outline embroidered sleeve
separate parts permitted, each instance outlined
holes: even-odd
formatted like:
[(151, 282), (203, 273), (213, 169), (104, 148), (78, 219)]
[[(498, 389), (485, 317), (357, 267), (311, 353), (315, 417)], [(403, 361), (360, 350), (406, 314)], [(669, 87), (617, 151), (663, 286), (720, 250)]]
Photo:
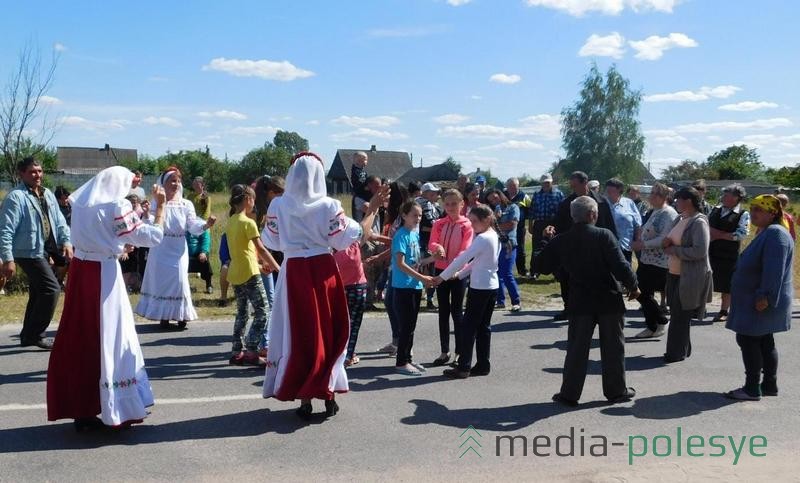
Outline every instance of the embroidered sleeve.
[(114, 218), (114, 231), (116, 236), (119, 237), (126, 235), (134, 231), (137, 227), (142, 225), (142, 222), (132, 209), (124, 213), (120, 214)]
[(270, 206), (268, 209), (264, 228), (262, 229), (261, 236), (262, 243), (269, 249), (276, 250), (281, 250), (278, 223), (278, 212), (275, 208), (279, 202), (277, 198)]
[(327, 229), (328, 246), (337, 250), (344, 250), (353, 243), (361, 239), (363, 235), (362, 229), (359, 223), (352, 219), (346, 216), (338, 202), (330, 207), (332, 211), (328, 212), (334, 214), (329, 218)]

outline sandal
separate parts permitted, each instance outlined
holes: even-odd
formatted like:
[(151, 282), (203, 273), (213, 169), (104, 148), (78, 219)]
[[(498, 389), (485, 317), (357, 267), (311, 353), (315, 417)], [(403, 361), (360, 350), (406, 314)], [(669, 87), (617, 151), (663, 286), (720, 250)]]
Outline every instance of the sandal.
[(351, 357), (353, 358), (345, 359), (344, 364), (345, 367), (348, 367), (356, 365), (360, 362), (360, 357), (356, 356)]
[(311, 403), (304, 403), (296, 410), (296, 414), (303, 420), (306, 421), (310, 421), (313, 411)]
[(404, 366), (396, 366), (395, 368), (397, 373), (404, 375), (411, 376), (422, 376), (422, 372), (421, 372), (415, 368), (411, 369), (407, 368)]

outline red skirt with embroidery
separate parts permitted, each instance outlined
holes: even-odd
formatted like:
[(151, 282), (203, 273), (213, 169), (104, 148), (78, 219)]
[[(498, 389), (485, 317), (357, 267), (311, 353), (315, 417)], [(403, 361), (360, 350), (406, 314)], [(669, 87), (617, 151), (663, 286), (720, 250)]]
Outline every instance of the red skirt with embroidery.
[(278, 400), (287, 401), (298, 399), (332, 399), (334, 392), (330, 389), (331, 376), (334, 366), (345, 351), (349, 337), (349, 313), (345, 291), (338, 268), (332, 255), (326, 254), (307, 258), (288, 258), (284, 264), (288, 302), (291, 347), (283, 380), (275, 396)]
[(101, 413), (100, 403), (100, 308), (101, 286), (101, 263), (96, 261), (87, 261), (73, 258), (70, 264), (64, 306), (54, 343), (50, 356), (47, 377), (47, 404), (48, 420), (52, 421), (67, 418), (91, 418)]

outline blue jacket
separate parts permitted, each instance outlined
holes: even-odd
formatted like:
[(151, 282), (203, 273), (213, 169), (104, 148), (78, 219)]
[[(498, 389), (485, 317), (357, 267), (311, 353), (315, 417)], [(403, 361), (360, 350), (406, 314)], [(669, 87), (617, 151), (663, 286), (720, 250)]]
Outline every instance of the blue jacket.
[[(8, 193), (0, 209), (0, 258), (4, 261), (12, 261), (17, 258), (45, 258), (45, 242), (42, 230), (42, 213), (40, 204), (37, 198), (29, 193), (28, 188), (24, 183), (20, 183)], [(42, 187), (47, 205), (52, 234), (59, 247), (70, 246), (70, 230), (59, 208), (58, 202), (51, 191)]]
[[(731, 308), (726, 327), (736, 333), (752, 336), (760, 336), (789, 330), (792, 311), (792, 299), (793, 295), (792, 278), (793, 242), (787, 230), (781, 226), (773, 224), (756, 236), (739, 257), (731, 284)], [(755, 311), (755, 300), (760, 297), (766, 297), (769, 304), (764, 312)]]
[(201, 253), (210, 254), (211, 237), (210, 230), (205, 230), (200, 236), (196, 236), (186, 231), (186, 236), (188, 252), (189, 257), (196, 257)]

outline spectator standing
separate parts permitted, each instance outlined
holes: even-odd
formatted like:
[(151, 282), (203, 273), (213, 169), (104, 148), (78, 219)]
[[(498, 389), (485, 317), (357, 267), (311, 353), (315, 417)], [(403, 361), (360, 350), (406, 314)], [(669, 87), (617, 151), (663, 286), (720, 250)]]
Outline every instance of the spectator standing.
[(147, 199), (147, 195), (144, 189), (140, 186), (143, 178), (142, 172), (137, 170), (138, 171), (134, 171), (134, 176), (131, 182), (131, 187), (128, 194), (132, 194), (137, 196), (140, 202)]
[(505, 309), (505, 290), (508, 290), (511, 301), (511, 312), (517, 312), (521, 310), (521, 301), (518, 286), (513, 274), (513, 268), (516, 256), (516, 228), (520, 218), (518, 206), (510, 202), (500, 190), (492, 189), (487, 191), (487, 202), (494, 211), (497, 223), (500, 248), (498, 263), (498, 271), (499, 285), (495, 309)]
[(518, 178), (511, 178), (506, 181), (505, 188), (505, 194), (509, 201), (514, 204), (519, 208), (520, 216), (516, 229), (517, 229), (516, 238), (517, 243), (516, 248), (516, 258), (515, 263), (518, 275), (522, 277), (527, 277), (528, 273), (525, 250), (526, 240), (526, 226), (525, 222), (529, 217), (529, 210), (531, 203), (531, 197), (520, 190), (520, 183)]
[(701, 198), (700, 205), (700, 212), (709, 217), (712, 207), (707, 201), (706, 198), (707, 191), (707, 187), (706, 183), (704, 179), (698, 179), (692, 183), (692, 187), (697, 191)]
[(351, 212), (355, 220), (359, 222), (363, 215), (359, 216), (359, 211), (356, 205), (356, 198), (360, 198), (363, 200), (369, 200), (371, 197), (367, 188), (367, 179), (368, 175), (366, 170), (368, 163), (368, 154), (362, 151), (359, 151), (353, 154), (353, 162), (351, 168), (351, 174), (350, 179), (353, 197), (351, 203)]
[(708, 216), (711, 241), (709, 249), (709, 256), (713, 277), (713, 283), (714, 291), (721, 293), (721, 303), (720, 310), (714, 318), (714, 322), (726, 320), (731, 301), (730, 292), (730, 284), (736, 265), (741, 247), (741, 241), (749, 235), (750, 214), (742, 208), (741, 203), (746, 195), (744, 187), (739, 184), (733, 184), (724, 188), (720, 205), (713, 208)]
[(194, 235), (189, 232), (186, 232), (187, 249), (189, 258), (188, 273), (199, 273), (202, 279), (205, 283), (205, 290), (207, 294), (213, 294), (213, 288), (212, 281), (213, 273), (210, 262), (211, 235), (209, 229), (198, 235)]
[(774, 196), (779, 200), (781, 205), (784, 219), (786, 220), (786, 224), (788, 228), (789, 233), (792, 238), (792, 240), (796, 240), (796, 234), (795, 219), (787, 210), (790, 202), (789, 197), (785, 194), (778, 194)]
[(559, 204), (564, 200), (564, 194), (553, 185), (553, 177), (549, 174), (545, 174), (540, 178), (541, 188), (538, 192), (534, 193), (532, 200), (532, 205), (529, 211), (529, 231), (532, 236), (532, 254), (530, 266), (530, 275), (535, 280), (539, 277), (539, 272), (535, 265), (534, 261), (536, 257), (544, 247), (545, 239), (543, 234), (546, 227), (554, 224), (554, 219), (556, 215)]
[(21, 346), (35, 346), (48, 350), (52, 348), (52, 342), (44, 337), (44, 333), (51, 322), (60, 294), (60, 286), (49, 264), (51, 254), (57, 254), (68, 260), (72, 258), (72, 246), (70, 242), (70, 229), (58, 207), (58, 203), (53, 193), (42, 185), (43, 170), (39, 161), (29, 156), (15, 166), (22, 181), (8, 193), (0, 209), (0, 258), (3, 262), (3, 271), (6, 278), (13, 278), (17, 263), (27, 276), (29, 284), (29, 296), (20, 337)]
[(631, 245), (634, 240), (639, 238), (642, 224), (642, 219), (638, 209), (632, 200), (621, 195), (624, 189), (624, 184), (620, 179), (612, 178), (606, 182), (606, 194), (609, 201), (620, 247), (628, 263), (632, 263), (632, 249)]
[(627, 197), (633, 201), (637, 208), (644, 223), (646, 214), (651, 210), (651, 206), (646, 200), (641, 197), (641, 191), (639, 187), (634, 185), (630, 185), (627, 190)]
[[(443, 210), (439, 205), (439, 201), (441, 189), (434, 184), (428, 182), (421, 185), (421, 196), (416, 199), (422, 210), (422, 218), (419, 225), (420, 245), (422, 253), (422, 258), (430, 258), (431, 254), (428, 250), (433, 224), (443, 216)], [(433, 297), (435, 293), (435, 288), (431, 287), (426, 287), (426, 310), (436, 310), (437, 308), (433, 301)], [(422, 273), (432, 276), (434, 271), (433, 263), (418, 268)]]

